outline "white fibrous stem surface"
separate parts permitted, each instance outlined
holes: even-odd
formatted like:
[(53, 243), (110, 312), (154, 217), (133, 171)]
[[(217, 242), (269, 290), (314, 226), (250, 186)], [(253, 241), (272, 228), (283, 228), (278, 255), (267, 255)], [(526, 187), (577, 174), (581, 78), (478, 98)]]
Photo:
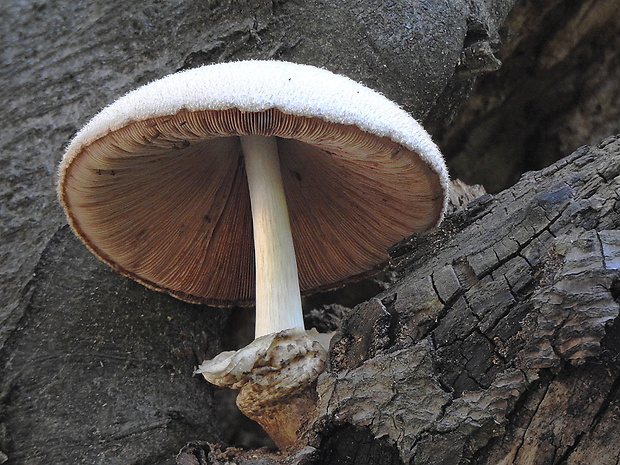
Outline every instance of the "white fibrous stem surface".
[(296, 259), (285, 194), (282, 179), (276, 138), (256, 135), (240, 136), (244, 156), (249, 188), (253, 222), (256, 274), (256, 338), (290, 328), (304, 328)]

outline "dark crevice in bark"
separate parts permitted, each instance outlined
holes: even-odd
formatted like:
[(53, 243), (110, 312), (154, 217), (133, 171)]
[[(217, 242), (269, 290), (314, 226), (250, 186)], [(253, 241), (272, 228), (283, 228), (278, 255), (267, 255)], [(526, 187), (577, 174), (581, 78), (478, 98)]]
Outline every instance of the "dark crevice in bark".
[(324, 438), (321, 444), (319, 457), (310, 465), (356, 465), (362, 463), (370, 463), (378, 465), (404, 465), (396, 448), (384, 439), (377, 438), (367, 429), (345, 424), (336, 426), (325, 432)]

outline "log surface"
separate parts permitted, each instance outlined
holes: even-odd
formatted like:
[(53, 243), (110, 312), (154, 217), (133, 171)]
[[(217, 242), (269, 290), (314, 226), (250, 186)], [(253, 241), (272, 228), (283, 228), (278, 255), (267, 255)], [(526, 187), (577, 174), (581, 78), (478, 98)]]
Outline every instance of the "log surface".
[[(382, 463), (580, 463), (595, 453), (602, 463), (617, 463), (618, 388), (616, 318), (618, 294), (618, 140), (580, 151), (550, 169), (526, 176), (520, 184), (495, 196), (486, 196), (453, 217), (436, 233), (404, 242), (391, 252), (402, 281), (388, 291), (369, 300), (347, 316), (319, 388), (323, 396), (306, 436), (307, 447), (291, 456), (226, 449), (226, 444), (240, 442), (240, 418), (207, 384), (190, 375), (196, 364), (223, 349), (241, 346), (251, 319), (246, 315), (184, 304), (128, 281), (97, 261), (70, 233), (55, 195), (56, 167), (70, 138), (94, 113), (129, 90), (171, 72), (212, 62), (251, 58), (282, 59), (322, 66), (360, 81), (394, 99), (416, 117), (446, 123), (466, 97), (476, 77), (497, 70), (502, 23), (517, 0), (340, 1), (229, 1), (144, 3), (109, 1), (30, 0), (0, 3), (2, 126), (0, 130), (0, 455), (0, 463), (120, 463)], [(594, 85), (613, 73), (614, 55), (608, 55)], [(514, 55), (527, 57), (527, 48), (519, 47)], [(589, 22), (594, 35), (602, 22)], [(241, 337), (232, 328), (242, 321)], [(552, 10), (561, 16), (560, 0)], [(466, 130), (472, 118), (459, 125)], [(571, 67), (560, 67), (567, 77)]]
[[(598, 464), (618, 463), (620, 437), (616, 427), (620, 416), (620, 325), (617, 320), (620, 304), (620, 135), (593, 147), (585, 147), (541, 172), (529, 173), (512, 188), (497, 195), (485, 195), (449, 217), (438, 230), (403, 241), (392, 249), (393, 265), (402, 278), (391, 288), (348, 313), (331, 345), (329, 368), (318, 380), (319, 403), (304, 437), (306, 447), (291, 457), (221, 449), (211, 444), (193, 444), (180, 454), (179, 463), (214, 464), (288, 463), (312, 465), (335, 464), (580, 464), (595, 456)], [(183, 462), (190, 456), (197, 462)]]

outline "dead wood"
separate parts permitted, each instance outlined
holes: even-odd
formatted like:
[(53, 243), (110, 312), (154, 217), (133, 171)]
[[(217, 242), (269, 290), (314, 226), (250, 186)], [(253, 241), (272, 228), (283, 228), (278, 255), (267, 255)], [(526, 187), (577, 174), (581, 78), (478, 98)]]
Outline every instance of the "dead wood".
[(470, 184), (483, 184), (489, 192), (497, 192), (516, 182), (524, 171), (536, 171), (553, 163), (582, 145), (592, 145), (620, 131), (620, 3), (614, 0), (586, 0), (575, 2), (560, 0), (520, 0), (515, 6), (501, 28), (502, 46), (489, 60), (484, 58), (484, 44), (473, 44), (469, 53), (482, 55), (481, 61), (493, 64), (493, 59), (501, 61), (501, 68), (478, 78), (469, 97), (461, 105), (450, 124), (438, 123), (432, 131), (450, 162), (451, 171)]
[[(357, 79), (389, 96), (421, 120), (429, 115), (444, 126), (465, 98), (477, 76), (497, 70), (502, 23), (516, 0), (348, 1), (272, 1), (145, 2), (38, 0), (0, 3), (2, 50), (0, 136), (0, 463), (172, 464), (180, 448), (192, 440), (241, 443), (238, 417), (206, 384), (189, 375), (200, 359), (246, 341), (227, 322), (252, 323), (248, 315), (186, 305), (121, 278), (94, 259), (70, 233), (55, 196), (56, 166), (69, 139), (95, 112), (132, 88), (177, 70), (212, 62), (249, 58), (283, 59), (321, 66)], [(358, 463), (495, 463), (502, 458), (517, 463), (578, 463), (596, 451), (603, 461), (616, 455), (617, 387), (613, 301), (618, 297), (615, 250), (618, 206), (617, 141), (582, 151), (552, 169), (529, 176), (516, 188), (478, 200), (463, 213), (455, 214), (436, 234), (410, 239), (392, 251), (401, 282), (363, 305), (345, 319), (328, 371), (318, 385), (323, 398), (307, 433), (307, 447), (290, 457), (193, 442), (179, 454), (178, 463)], [(610, 47), (601, 66), (583, 74), (577, 65), (585, 60), (569, 60), (550, 74), (585, 76), (575, 92), (604, 84), (618, 64)], [(593, 118), (585, 127), (615, 127), (613, 121), (600, 125), (599, 113), (614, 119), (613, 104), (598, 112), (596, 103), (613, 102), (603, 90), (573, 121)], [(591, 36), (609, 37), (601, 10), (591, 10), (599, 22), (587, 22), (579, 59), (587, 54), (587, 44), (602, 45)], [(517, 84), (528, 69), (517, 64), (509, 69)], [(583, 16), (573, 12), (564, 16), (567, 26)], [(527, 39), (514, 55), (528, 57)], [(555, 17), (562, 17), (562, 2), (553, 2)], [(493, 164), (495, 175), (515, 172)], [(354, 292), (375, 296), (378, 286)], [(499, 90), (500, 95), (528, 95), (525, 89), (516, 93)], [(527, 19), (534, 31), (548, 27)], [(455, 125), (467, 129), (475, 116)], [(583, 300), (594, 303), (585, 312)]]
[[(458, 464), (533, 463), (582, 463), (583, 457), (596, 454), (597, 463), (617, 463), (619, 437), (613, 425), (617, 422), (620, 380), (618, 316), (620, 287), (620, 140), (617, 136), (595, 147), (584, 147), (546, 170), (525, 175), (517, 185), (495, 196), (485, 195), (449, 218), (437, 232), (403, 241), (392, 249), (393, 264), (403, 278), (387, 291), (358, 309), (376, 322), (357, 331), (346, 321), (333, 344), (330, 370), (319, 382), (320, 403), (316, 414), (320, 424), (311, 431), (312, 442), (324, 456), (324, 447), (338, 448), (329, 437), (344, 428), (362, 431), (358, 440), (367, 442), (369, 437), (392, 445), (400, 454), (391, 463)], [(359, 456), (356, 461), (336, 463), (372, 463)]]
[(210, 444), (194, 445), (181, 453), (178, 463), (207, 464), (253, 463), (336, 464), (580, 464), (595, 456), (597, 464), (617, 464), (620, 440), (617, 426), (620, 415), (620, 327), (616, 320), (620, 306), (620, 137), (613, 137), (594, 147), (585, 147), (543, 171), (525, 175), (514, 187), (495, 196), (485, 195), (448, 218), (439, 230), (403, 241), (391, 250), (393, 265), (401, 277), (391, 288), (348, 313), (331, 345), (329, 369), (319, 378), (317, 409), (306, 433), (306, 447), (293, 456), (272, 455), (266, 452), (224, 451)]

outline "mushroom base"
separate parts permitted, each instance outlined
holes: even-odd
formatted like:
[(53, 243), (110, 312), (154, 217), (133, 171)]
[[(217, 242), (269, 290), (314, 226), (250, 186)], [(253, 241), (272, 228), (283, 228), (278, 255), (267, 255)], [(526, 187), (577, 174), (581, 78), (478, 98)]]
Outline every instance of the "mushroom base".
[(249, 418), (257, 422), (272, 439), (279, 449), (284, 450), (293, 449), (297, 446), (304, 427), (310, 414), (315, 408), (318, 396), (315, 389), (316, 385), (316, 380), (304, 389), (287, 396), (278, 403), (274, 403), (270, 405), (258, 405), (251, 400), (247, 400), (246, 391), (252, 391), (252, 385), (247, 389), (241, 389), (236, 402), (239, 409)]
[(297, 444), (299, 435), (308, 415), (314, 408), (317, 396), (315, 389), (316, 380), (325, 367), (327, 351), (316, 339), (312, 333), (299, 328), (294, 328), (260, 337), (239, 351), (223, 352), (213, 359), (203, 362), (195, 373), (202, 374), (211, 384), (240, 390), (237, 400), (237, 405), (244, 414), (259, 423), (281, 449), (291, 449)]

